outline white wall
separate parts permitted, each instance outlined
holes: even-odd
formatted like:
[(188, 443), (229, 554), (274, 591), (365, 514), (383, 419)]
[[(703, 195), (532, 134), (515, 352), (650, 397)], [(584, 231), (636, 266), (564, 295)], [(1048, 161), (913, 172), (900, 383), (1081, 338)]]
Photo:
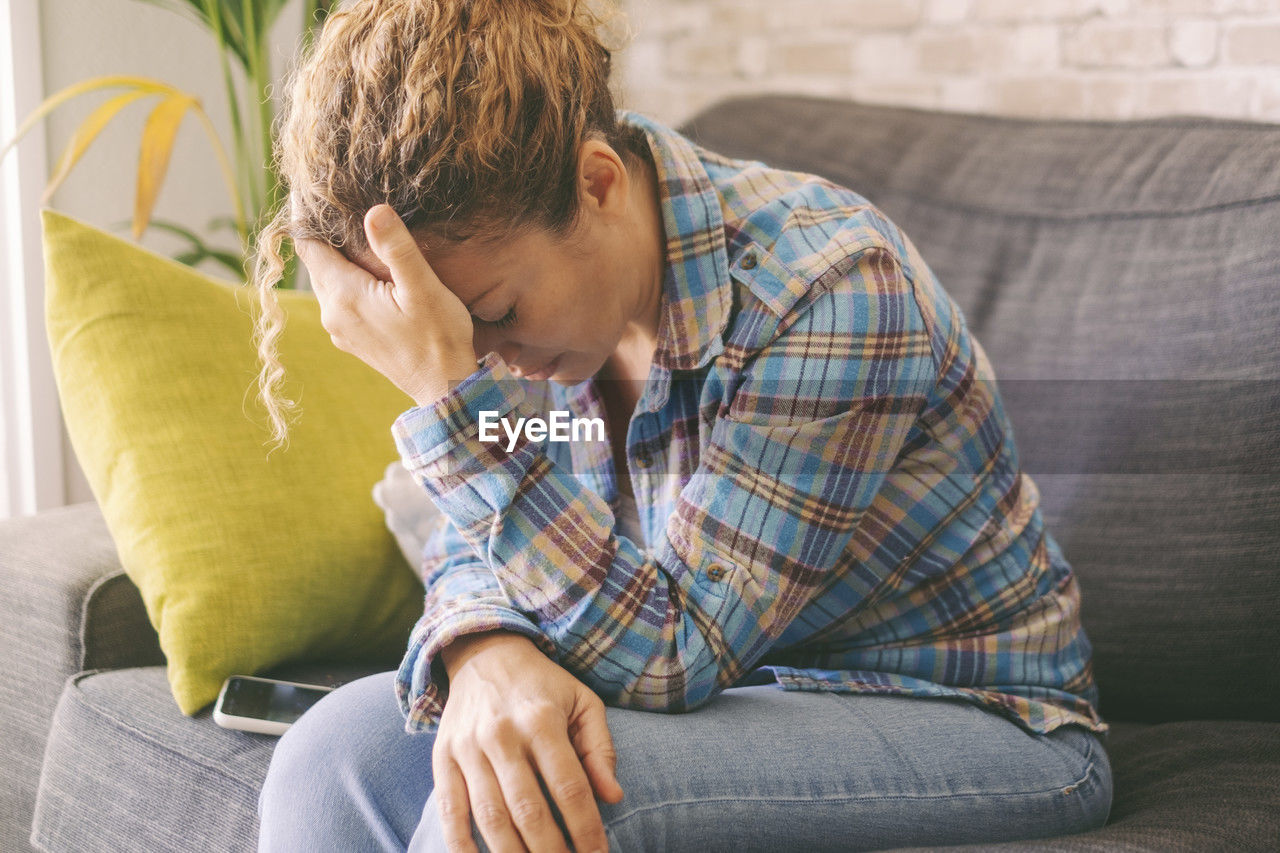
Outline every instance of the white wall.
[[(42, 344), (44, 337), (39, 264), (41, 245), (39, 232), (25, 228), (23, 211), (37, 204), (40, 185), (46, 172), (43, 128), (36, 128), (0, 164), (0, 307), (0, 518), (31, 513), (63, 503), (63, 454), (59, 435), (62, 423), (47, 350)], [(38, 104), (40, 72), (36, 0), (0, 0), (0, 140), (14, 137), (20, 119)], [(14, 84), (16, 80), (29, 81), (23, 88)]]
[(621, 57), (631, 108), (676, 125), (705, 105), (731, 94), (768, 90), (797, 91), (913, 107), (1022, 116), (1111, 119), (1173, 114), (1226, 116), (1280, 122), (1280, 0), (790, 0), (628, 0), (627, 5), (637, 36)]

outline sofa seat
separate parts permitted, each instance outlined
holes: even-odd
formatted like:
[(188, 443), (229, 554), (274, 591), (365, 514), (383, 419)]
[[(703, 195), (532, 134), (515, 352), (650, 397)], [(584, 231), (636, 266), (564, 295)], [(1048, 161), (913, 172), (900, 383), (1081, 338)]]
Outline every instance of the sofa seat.
[[(88, 670), (67, 680), (54, 714), (38, 789), (31, 841), (38, 849), (88, 851), (187, 851), (196, 850), (255, 851), (258, 832), (257, 799), (278, 737), (224, 729), (212, 721), (212, 705), (190, 718), (180, 713), (174, 702), (163, 665), (112, 670)], [(275, 669), (266, 675), (287, 680), (336, 685), (376, 672), (372, 668), (299, 666)], [(219, 839), (218, 847), (193, 846), (193, 839)]]
[[(178, 713), (170, 694), (164, 666), (81, 672), (67, 681), (55, 713), (38, 791), (32, 842), (40, 849), (94, 851), (134, 849), (188, 851), (193, 838), (220, 839), (220, 850), (253, 851), (257, 836), (256, 801), (277, 737), (225, 730), (213, 723), (210, 707), (191, 718)], [(1239, 721), (1183, 721), (1156, 724), (1114, 722), (1108, 749), (1114, 772), (1114, 801), (1107, 827), (1073, 837), (981, 846), (988, 850), (1151, 850), (1268, 849), (1267, 838), (1275, 842), (1280, 801), (1280, 723)], [(291, 667), (273, 671), (275, 677), (338, 685), (377, 671), (369, 668)]]

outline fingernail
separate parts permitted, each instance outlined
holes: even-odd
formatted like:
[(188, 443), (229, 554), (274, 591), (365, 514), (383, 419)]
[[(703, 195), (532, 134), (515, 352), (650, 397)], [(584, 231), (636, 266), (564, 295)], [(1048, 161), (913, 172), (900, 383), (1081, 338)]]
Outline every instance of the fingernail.
[(393, 226), (395, 217), (393, 209), (388, 205), (383, 205), (377, 206), (371, 218), (371, 226), (377, 232), (385, 233)]

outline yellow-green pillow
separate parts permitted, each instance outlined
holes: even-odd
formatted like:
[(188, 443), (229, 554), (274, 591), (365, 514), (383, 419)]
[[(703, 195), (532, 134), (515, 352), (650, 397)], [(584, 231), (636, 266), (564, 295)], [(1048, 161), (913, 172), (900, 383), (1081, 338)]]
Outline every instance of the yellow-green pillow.
[(116, 544), (123, 567), (139, 588), (167, 659), (170, 685), (181, 712), (192, 715), (214, 700), (226, 675), (250, 674), (287, 661), (373, 662), (397, 666), (423, 602), (423, 586), (402, 555), (369, 493), (397, 452), (390, 425), (414, 401), (358, 358), (335, 348), (320, 322), (318, 303), (310, 292), (279, 292), (288, 321), (277, 347), (287, 374), (283, 392), (301, 406), (286, 446), (269, 453), (266, 413), (256, 399), (257, 356), (250, 337), (258, 303), (250, 289), (218, 281), (69, 217), (45, 209), (46, 319), (57, 385), (71, 442)]

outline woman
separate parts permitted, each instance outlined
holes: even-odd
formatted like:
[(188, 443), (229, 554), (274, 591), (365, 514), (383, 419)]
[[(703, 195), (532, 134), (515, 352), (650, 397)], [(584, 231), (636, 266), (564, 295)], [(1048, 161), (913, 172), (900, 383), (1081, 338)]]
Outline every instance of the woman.
[[(271, 295), (288, 237), (309, 269), (333, 342), (376, 368), (416, 401), (391, 427), (403, 461), (443, 514), (421, 562), (427, 600), (400, 669), (345, 684), (321, 701), (279, 741), (260, 801), (262, 849), (530, 850), (859, 849), (1057, 836), (1102, 826), (1111, 808), (1111, 779), (1075, 576), (1042, 521), (1035, 484), (1023, 473), (985, 354), (909, 239), (860, 195), (817, 177), (720, 157), (647, 117), (613, 108), (598, 15), (568, 0), (371, 0), (337, 11), (295, 75), (277, 150), (291, 202), (264, 232), (256, 278), (262, 297), (262, 396), (284, 438), (274, 349), (281, 314)], [(515, 429), (520, 419), (557, 412), (606, 421), (606, 441), (561, 441)]]

